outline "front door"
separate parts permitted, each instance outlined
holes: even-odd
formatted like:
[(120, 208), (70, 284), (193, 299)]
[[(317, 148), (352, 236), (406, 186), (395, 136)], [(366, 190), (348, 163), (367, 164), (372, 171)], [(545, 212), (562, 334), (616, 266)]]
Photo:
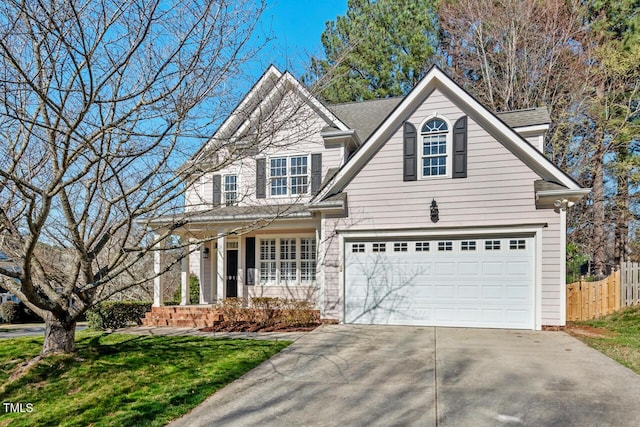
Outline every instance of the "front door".
[(238, 280), (238, 250), (227, 250), (226, 257), (226, 270), (227, 274), (226, 281), (226, 298), (234, 298), (238, 296), (237, 288)]

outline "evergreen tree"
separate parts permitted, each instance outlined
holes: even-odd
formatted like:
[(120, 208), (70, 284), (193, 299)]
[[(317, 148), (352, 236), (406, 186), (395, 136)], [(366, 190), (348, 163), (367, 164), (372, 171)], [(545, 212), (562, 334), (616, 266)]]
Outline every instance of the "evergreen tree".
[(318, 84), (321, 97), (328, 102), (346, 102), (405, 95), (426, 72), (433, 61), (437, 43), (437, 29), (436, 0), (407, 1), (401, 0), (349, 0), (346, 15), (328, 22), (321, 38), (326, 58), (312, 58), (311, 72), (302, 79), (307, 84)]

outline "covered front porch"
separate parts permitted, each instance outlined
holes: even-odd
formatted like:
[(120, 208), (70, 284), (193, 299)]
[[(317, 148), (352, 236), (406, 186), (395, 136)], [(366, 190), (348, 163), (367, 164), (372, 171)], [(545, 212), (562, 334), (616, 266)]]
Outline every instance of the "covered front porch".
[[(319, 292), (318, 251), (320, 234), (320, 217), (305, 209), (293, 209), (283, 212), (266, 212), (265, 207), (258, 211), (254, 208), (227, 207), (215, 210), (189, 214), (182, 225), (171, 232), (183, 243), (186, 253), (181, 262), (181, 297), (178, 307), (200, 306), (203, 310), (209, 308), (227, 298), (241, 298), (246, 306), (253, 297), (275, 297), (291, 299), (303, 299), (316, 302)], [(156, 313), (165, 304), (166, 275), (159, 274), (154, 280), (153, 295), (153, 306)], [(199, 284), (197, 301), (190, 301), (189, 283), (191, 275), (196, 275)], [(156, 273), (163, 271), (163, 251), (156, 251), (154, 263)], [(175, 308), (174, 313), (194, 314), (198, 311)], [(155, 233), (161, 233), (160, 227)]]

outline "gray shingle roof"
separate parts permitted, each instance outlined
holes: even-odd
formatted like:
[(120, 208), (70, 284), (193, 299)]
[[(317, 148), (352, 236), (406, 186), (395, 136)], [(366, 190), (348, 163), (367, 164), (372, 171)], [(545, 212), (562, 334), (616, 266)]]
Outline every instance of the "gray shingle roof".
[[(342, 121), (351, 128), (355, 129), (362, 141), (366, 141), (369, 137), (382, 122), (404, 98), (396, 97), (398, 98), (392, 98), (328, 105), (327, 107)], [(496, 113), (496, 116), (506, 123), (509, 127), (523, 127), (550, 123), (550, 118), (548, 110), (545, 106), (527, 109)]]
[(527, 109), (510, 111), (498, 113), (496, 115), (509, 126), (513, 128), (538, 125), (549, 124), (551, 120), (547, 107), (536, 107)]
[(366, 141), (373, 132), (391, 112), (404, 98), (387, 98), (385, 99), (371, 100), (367, 101), (328, 105), (327, 107), (343, 122), (356, 131), (361, 141)]
[(234, 206), (224, 207), (218, 207), (211, 209), (199, 211), (160, 216), (150, 221), (150, 225), (155, 226), (164, 226), (179, 223), (188, 224), (233, 221), (247, 221), (260, 219), (297, 218), (310, 218), (313, 214), (309, 212), (308, 207), (304, 204), (283, 204), (279, 205)]

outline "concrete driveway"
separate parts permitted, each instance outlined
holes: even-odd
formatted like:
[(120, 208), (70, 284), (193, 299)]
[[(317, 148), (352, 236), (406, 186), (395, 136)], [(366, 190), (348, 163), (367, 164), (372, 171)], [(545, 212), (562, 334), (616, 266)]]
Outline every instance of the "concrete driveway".
[(640, 426), (640, 376), (562, 332), (546, 332), (417, 327), (392, 327), (336, 325), (320, 328), (302, 337), (281, 353), (214, 395), (186, 416), (174, 422), (173, 426), (235, 425), (288, 426), (369, 426), (373, 425), (458, 426)]

